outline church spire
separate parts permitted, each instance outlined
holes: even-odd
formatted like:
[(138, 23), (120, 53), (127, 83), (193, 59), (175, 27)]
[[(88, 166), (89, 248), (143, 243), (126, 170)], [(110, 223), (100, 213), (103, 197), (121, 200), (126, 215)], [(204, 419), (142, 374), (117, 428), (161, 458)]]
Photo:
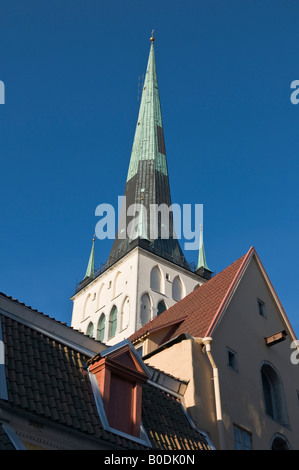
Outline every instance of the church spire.
[(204, 277), (206, 278), (210, 278), (212, 273), (212, 272), (208, 267), (207, 265), (205, 252), (203, 240), (203, 234), (202, 227), (200, 224), (200, 236), (199, 245), (198, 262), (196, 270), (196, 272), (200, 274)]
[[(156, 253), (162, 257), (182, 266), (189, 268), (174, 232), (171, 197), (169, 183), (160, 100), (157, 76), (154, 46), (155, 39), (152, 31), (150, 49), (140, 105), (127, 176), (125, 191), (125, 206), (121, 215), (122, 226), (118, 226), (118, 233), (113, 244), (107, 264), (111, 265), (133, 248), (132, 237), (127, 236), (127, 229), (134, 216), (127, 214), (127, 207), (139, 206), (141, 190), (143, 192), (142, 207), (142, 217), (147, 219), (145, 224), (147, 228), (146, 239), (146, 249)], [(151, 208), (163, 205), (171, 210), (167, 214), (168, 219), (166, 224), (158, 217), (152, 217)], [(165, 225), (169, 227), (169, 236), (165, 237), (163, 232)], [(133, 238), (136, 245), (142, 237)], [(158, 234), (153, 238), (153, 233)], [(142, 223), (145, 222), (139, 217)]]
[(95, 270), (94, 267), (94, 249), (95, 237), (94, 235), (93, 240), (92, 247), (88, 264), (86, 272), (84, 279), (85, 279), (94, 275)]
[(128, 182), (138, 171), (139, 162), (152, 160), (155, 164), (156, 169), (162, 172), (162, 174), (167, 175), (167, 166), (163, 130), (160, 101), (157, 76), (156, 67), (154, 47), (154, 36), (150, 38), (151, 44), (150, 51), (145, 78), (143, 86), (142, 96), (140, 106), (135, 133), (130, 162), (127, 178)]

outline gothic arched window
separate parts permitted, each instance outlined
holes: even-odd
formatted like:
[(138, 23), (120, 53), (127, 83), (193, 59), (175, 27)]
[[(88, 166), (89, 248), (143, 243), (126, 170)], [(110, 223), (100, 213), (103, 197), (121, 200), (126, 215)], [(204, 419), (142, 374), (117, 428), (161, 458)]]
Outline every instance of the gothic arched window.
[(91, 337), (93, 337), (94, 327), (93, 323), (91, 321), (88, 326), (86, 334)]
[(157, 316), (164, 312), (167, 308), (165, 302), (162, 300), (158, 303), (157, 308)]
[(151, 301), (149, 296), (146, 292), (145, 294), (143, 294), (141, 298), (140, 315), (140, 319), (141, 325), (144, 325), (150, 321), (151, 317)]
[(262, 385), (264, 401), (265, 410), (266, 414), (276, 421), (283, 425), (288, 425), (289, 423), (287, 412), (286, 404), (282, 382), (278, 374), (274, 368), (270, 364), (264, 363), (261, 369), (261, 373)]
[(182, 282), (179, 276), (176, 276), (173, 281), (172, 288), (172, 295), (173, 299), (177, 301), (181, 300), (184, 296), (184, 287)]
[(158, 292), (162, 292), (162, 276), (161, 271), (158, 266), (154, 266), (151, 271), (150, 278), (150, 288)]
[(120, 320), (120, 329), (121, 331), (127, 328), (129, 322), (130, 310), (130, 301), (129, 297), (125, 297), (124, 301), (122, 305)]
[(290, 446), (287, 440), (283, 435), (277, 434), (273, 438), (271, 446), (271, 450), (290, 450)]
[(105, 321), (106, 319), (104, 313), (102, 313), (99, 319), (98, 324), (98, 332), (97, 330), (98, 335), (97, 339), (102, 342), (104, 341), (105, 329)]
[(115, 336), (117, 323), (117, 307), (114, 305), (111, 310), (109, 318), (109, 324), (108, 335), (108, 339), (110, 339)]
[(115, 277), (113, 285), (113, 298), (117, 297), (121, 292), (122, 282), (122, 273), (119, 271), (118, 271)]

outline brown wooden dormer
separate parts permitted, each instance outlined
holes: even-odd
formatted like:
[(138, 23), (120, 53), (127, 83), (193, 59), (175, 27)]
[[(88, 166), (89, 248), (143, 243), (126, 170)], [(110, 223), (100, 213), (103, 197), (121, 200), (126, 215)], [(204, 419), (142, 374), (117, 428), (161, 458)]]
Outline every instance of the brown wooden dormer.
[(139, 359), (129, 342), (124, 342), (116, 348), (112, 347), (100, 354), (96, 356), (89, 361), (89, 371), (96, 379), (102, 400), (105, 413), (110, 428), (120, 431), (135, 437), (139, 438), (140, 433), (142, 402), (142, 384), (149, 380), (145, 367)]

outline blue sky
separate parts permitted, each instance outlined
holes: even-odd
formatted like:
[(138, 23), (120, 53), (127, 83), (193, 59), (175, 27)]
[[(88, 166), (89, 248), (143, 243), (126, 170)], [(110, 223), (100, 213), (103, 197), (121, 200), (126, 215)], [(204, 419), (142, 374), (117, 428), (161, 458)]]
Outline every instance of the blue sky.
[[(52, 317), (70, 324), (74, 289), (85, 273), (96, 223), (95, 208), (102, 203), (116, 204), (118, 195), (123, 194), (138, 112), (138, 77), (144, 74), (149, 53), (151, 29), (155, 29), (155, 50), (168, 164), (173, 203), (204, 204), (204, 247), (210, 268), (218, 272), (255, 246), (298, 336), (299, 330), (298, 299), (296, 288), (298, 276), (298, 190), (299, 106), (291, 103), (291, 81), (299, 79), (298, 45), (299, 41), (298, 15), (299, 5), (296, 0), (235, 1), (231, 0), (130, 0), (44, 1), (2, 0), (0, 20), (0, 78), (5, 84), (5, 105), (0, 105), (1, 209), (0, 256), (0, 291), (12, 296)], [(112, 242), (96, 240), (96, 266), (106, 261)], [(196, 262), (197, 252), (187, 252), (188, 259)]]

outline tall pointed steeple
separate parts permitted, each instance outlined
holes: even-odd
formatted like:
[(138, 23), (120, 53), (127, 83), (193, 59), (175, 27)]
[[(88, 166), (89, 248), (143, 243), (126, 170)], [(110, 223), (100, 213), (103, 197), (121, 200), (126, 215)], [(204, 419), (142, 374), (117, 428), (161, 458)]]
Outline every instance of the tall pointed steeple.
[[(111, 265), (132, 249), (137, 243), (148, 250), (187, 268), (188, 266), (178, 241), (175, 236), (173, 222), (173, 215), (171, 208), (171, 200), (161, 110), (154, 50), (154, 37), (152, 33), (150, 50), (135, 133), (127, 177), (124, 198), (125, 203), (120, 219), (122, 223), (118, 228), (118, 232), (111, 250), (107, 265)], [(140, 207), (140, 199), (141, 189), (143, 193), (143, 197), (141, 209), (143, 212), (142, 217), (147, 217), (147, 222), (142, 225), (142, 237), (130, 237), (128, 233), (129, 224), (137, 217), (141, 220), (138, 210), (129, 216), (127, 212), (128, 207)], [(151, 210), (152, 205), (163, 206), (171, 209), (167, 213), (167, 222), (159, 216), (153, 217)], [(169, 236), (165, 236), (165, 224), (169, 229)], [(146, 247), (142, 242), (142, 238), (147, 240)]]
[[(147, 66), (127, 175), (124, 175), (125, 187), (118, 195), (124, 194), (123, 203), (119, 217), (118, 230), (105, 266), (94, 272), (94, 239), (85, 278), (77, 286), (73, 299), (72, 327), (77, 329), (88, 328), (91, 322), (96, 326), (99, 321), (99, 313), (106, 325), (102, 341), (110, 346), (129, 337), (152, 318), (173, 305), (208, 279), (211, 274), (206, 263), (202, 239), (200, 249), (198, 271), (189, 265), (186, 260), (174, 231), (174, 218), (179, 205), (172, 206), (164, 139), (163, 127), (154, 50), (154, 38), (152, 34)], [(113, 330), (109, 327), (113, 318)], [(98, 300), (89, 302), (90, 298)]]
[(92, 247), (88, 264), (86, 272), (84, 279), (88, 278), (94, 275), (95, 270), (94, 267), (94, 247), (95, 237), (94, 235), (93, 240)]
[(204, 278), (209, 279), (211, 276), (212, 272), (208, 267), (207, 265), (205, 252), (203, 240), (203, 235), (202, 226), (200, 226), (200, 236), (199, 245), (198, 262), (196, 270), (196, 272), (204, 277)]
[(151, 40), (151, 46), (143, 88), (141, 101), (135, 134), (131, 156), (127, 178), (127, 182), (136, 175), (138, 171), (139, 162), (151, 160), (155, 163), (155, 168), (165, 175), (167, 175), (167, 165), (163, 131), (161, 110), (155, 59), (154, 46), (154, 38), (152, 35)]

